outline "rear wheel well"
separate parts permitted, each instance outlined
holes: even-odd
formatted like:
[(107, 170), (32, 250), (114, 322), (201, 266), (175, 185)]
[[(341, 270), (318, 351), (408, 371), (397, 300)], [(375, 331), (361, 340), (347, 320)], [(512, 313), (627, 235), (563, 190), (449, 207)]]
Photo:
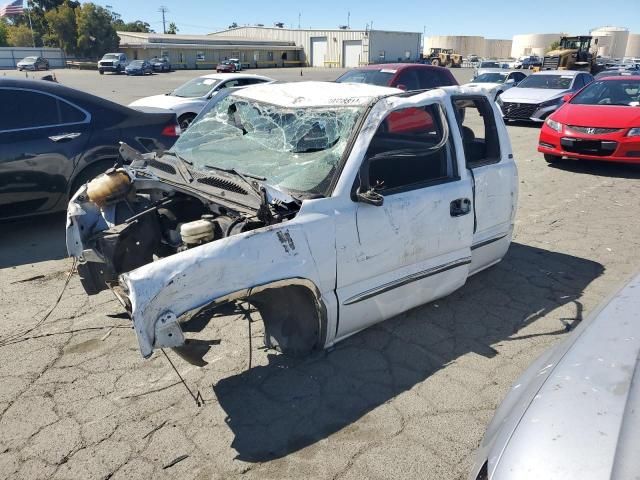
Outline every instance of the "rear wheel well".
[(323, 347), (326, 336), (326, 313), (313, 292), (305, 286), (299, 285), (292, 285), (282, 287), (266, 288), (255, 294), (251, 294), (247, 301), (256, 307), (260, 313), (264, 323), (264, 343), (269, 348), (273, 348), (285, 354), (297, 357), (301, 357)]

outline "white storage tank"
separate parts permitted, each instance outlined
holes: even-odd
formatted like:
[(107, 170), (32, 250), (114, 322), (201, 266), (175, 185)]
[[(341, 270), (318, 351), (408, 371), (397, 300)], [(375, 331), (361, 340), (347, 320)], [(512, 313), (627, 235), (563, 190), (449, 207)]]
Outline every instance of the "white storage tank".
[[(629, 37), (629, 32), (627, 28), (622, 27), (604, 26), (591, 31), (591, 36), (595, 38), (592, 42), (592, 48), (595, 46), (598, 56), (622, 59), (625, 55), (627, 49), (627, 45)], [(597, 44), (595, 44), (595, 39), (599, 40)]]
[(536, 55), (542, 57), (554, 42), (559, 41), (562, 36), (566, 36), (566, 34), (560, 33), (545, 33), (541, 34), (527, 34), (515, 35), (512, 42), (511, 55), (514, 58), (518, 58), (525, 55)]
[(640, 34), (634, 33), (630, 33), (629, 36), (625, 53), (625, 57), (640, 58)]

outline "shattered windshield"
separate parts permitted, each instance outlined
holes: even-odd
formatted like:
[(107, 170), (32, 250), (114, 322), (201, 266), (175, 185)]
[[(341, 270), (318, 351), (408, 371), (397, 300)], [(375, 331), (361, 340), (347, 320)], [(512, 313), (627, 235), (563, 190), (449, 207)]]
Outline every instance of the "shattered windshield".
[(365, 107), (319, 107), (287, 108), (245, 99), (234, 95), (228, 95), (215, 104), (179, 138), (172, 151), (193, 165), (196, 169), (209, 171), (206, 166), (227, 169), (235, 169), (248, 175), (265, 177), (267, 183), (281, 189), (297, 193), (323, 195), (329, 186), (356, 122)]

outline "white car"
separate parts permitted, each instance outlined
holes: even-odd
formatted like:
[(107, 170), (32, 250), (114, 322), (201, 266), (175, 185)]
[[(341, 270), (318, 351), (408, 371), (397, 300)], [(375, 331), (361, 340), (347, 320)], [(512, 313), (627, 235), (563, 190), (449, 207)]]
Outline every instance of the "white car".
[(249, 74), (221, 73), (214, 73), (195, 78), (177, 88), (170, 93), (142, 98), (133, 102), (129, 106), (134, 108), (143, 107), (154, 107), (174, 111), (182, 130), (187, 128), (206, 104), (211, 99), (218, 93), (228, 88), (239, 88), (262, 83), (271, 83), (276, 80), (265, 76)]
[(523, 80), (519, 84), (500, 95), (496, 101), (503, 115), (504, 121), (518, 120), (542, 122), (563, 103), (562, 97), (569, 93), (574, 93), (593, 81), (593, 76), (589, 73), (580, 71), (558, 70), (547, 70), (534, 73)]
[[(500, 262), (510, 246), (518, 194), (517, 171), (507, 131), (494, 102), (463, 87), (445, 87), (409, 95), (398, 89), (363, 84), (300, 82), (255, 86), (218, 95), (168, 152), (141, 155), (123, 146), (126, 167), (110, 171), (80, 188), (68, 206), (67, 245), (70, 255), (78, 259), (82, 284), (90, 294), (110, 287), (131, 314), (142, 357), (147, 358), (159, 347), (185, 347), (187, 313), (244, 298), (257, 308), (265, 325), (265, 346), (298, 356), (327, 347), (369, 326), (462, 288), (469, 276)], [(481, 116), (485, 122), (467, 121)], [(467, 120), (458, 121), (460, 110)]]
[(517, 85), (527, 77), (522, 71), (498, 69), (483, 69), (481, 73), (465, 86), (481, 91), (494, 100), (505, 91)]

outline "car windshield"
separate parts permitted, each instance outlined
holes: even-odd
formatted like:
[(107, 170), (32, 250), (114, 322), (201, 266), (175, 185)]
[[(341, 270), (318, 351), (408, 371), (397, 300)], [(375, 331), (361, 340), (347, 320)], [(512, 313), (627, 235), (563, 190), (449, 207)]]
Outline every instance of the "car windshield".
[(117, 54), (105, 54), (103, 57), (103, 59), (109, 60), (118, 59), (119, 57), (119, 55)]
[(387, 70), (383, 69), (379, 70), (366, 70), (352, 70), (344, 74), (335, 81), (339, 83), (362, 83), (383, 86), (388, 86), (392, 78), (396, 72), (395, 70)]
[(37, 57), (31, 56), (27, 57), (26, 57), (22, 60), (25, 61), (36, 61)]
[(507, 74), (501, 73), (485, 73), (480, 75), (473, 80), (474, 83), (504, 83), (507, 77)]
[(527, 88), (550, 89), (566, 90), (570, 88), (573, 80), (575, 76), (563, 75), (550, 75), (545, 74), (541, 75), (531, 75), (518, 84), (518, 88)]
[(592, 83), (573, 97), (570, 102), (571, 104), (588, 105), (605, 105), (628, 106), (640, 107), (640, 80), (611, 80), (609, 81), (597, 81)]
[(480, 63), (480, 68), (500, 68), (500, 64), (497, 62), (486, 62), (486, 61)]
[(209, 109), (183, 133), (171, 150), (186, 161), (192, 162), (195, 169), (212, 172), (207, 167), (234, 169), (245, 174), (265, 177), (267, 183), (277, 188), (299, 194), (324, 194), (337, 170), (338, 165), (357, 120), (365, 107), (320, 107), (288, 108), (245, 99), (235, 95), (228, 95), (219, 101), (209, 105)]
[(133, 61), (129, 64), (132, 66), (142, 66), (144, 62), (145, 61), (139, 60), (135, 61)]
[(216, 79), (203, 77), (198, 77), (188, 82), (174, 90), (171, 94), (173, 96), (189, 98), (193, 98), (206, 96), (220, 81)]

